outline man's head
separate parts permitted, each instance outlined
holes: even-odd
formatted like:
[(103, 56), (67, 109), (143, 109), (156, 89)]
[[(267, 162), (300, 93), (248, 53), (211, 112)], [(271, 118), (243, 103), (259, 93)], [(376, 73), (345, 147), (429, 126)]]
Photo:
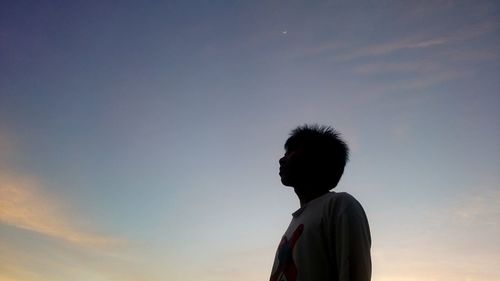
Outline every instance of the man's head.
[(335, 187), (339, 181), (343, 173), (345, 165), (348, 160), (349, 150), (345, 142), (340, 138), (339, 134), (332, 128), (327, 126), (311, 125), (303, 125), (292, 130), (291, 134), (284, 146), (285, 150), (285, 154), (280, 160), (280, 174), (282, 183), (287, 186), (291, 186), (295, 188), (306, 187), (311, 187), (329, 190)]

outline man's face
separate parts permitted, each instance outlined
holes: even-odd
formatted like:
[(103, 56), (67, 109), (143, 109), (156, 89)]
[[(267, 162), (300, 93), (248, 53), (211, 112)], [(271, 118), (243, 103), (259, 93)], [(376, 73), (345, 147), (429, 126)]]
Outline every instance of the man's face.
[(298, 148), (286, 151), (284, 156), (279, 160), (280, 167), (279, 174), (280, 175), (282, 184), (286, 186), (290, 186), (295, 187), (299, 186), (305, 182), (307, 171), (307, 161), (308, 163), (306, 152), (302, 149)]

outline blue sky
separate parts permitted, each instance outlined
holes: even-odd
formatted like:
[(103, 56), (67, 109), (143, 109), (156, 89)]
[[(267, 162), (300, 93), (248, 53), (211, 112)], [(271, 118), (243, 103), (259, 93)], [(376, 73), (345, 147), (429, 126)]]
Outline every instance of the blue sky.
[(332, 125), (340, 131), (352, 149), (351, 161), (337, 190), (352, 193), (365, 207), (372, 227), (374, 281), (453, 280), (499, 280), (500, 251), (499, 135), (500, 105), (500, 5), (492, 1), (44, 1), (6, 1), (0, 6), (0, 281), (39, 280), (260, 280), (268, 278), (276, 246), (298, 204), (293, 191), (280, 185), (276, 167), (290, 129), (308, 122)]

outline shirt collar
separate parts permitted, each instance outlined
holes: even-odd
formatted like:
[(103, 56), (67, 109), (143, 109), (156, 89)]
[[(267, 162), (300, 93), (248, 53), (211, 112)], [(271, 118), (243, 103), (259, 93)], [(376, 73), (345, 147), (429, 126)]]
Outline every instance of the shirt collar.
[(308, 206), (312, 205), (316, 202), (317, 202), (322, 198), (323, 198), (329, 194), (333, 193), (330, 191), (310, 201), (304, 205), (294, 212), (293, 211), (292, 215), (294, 218), (300, 216)]

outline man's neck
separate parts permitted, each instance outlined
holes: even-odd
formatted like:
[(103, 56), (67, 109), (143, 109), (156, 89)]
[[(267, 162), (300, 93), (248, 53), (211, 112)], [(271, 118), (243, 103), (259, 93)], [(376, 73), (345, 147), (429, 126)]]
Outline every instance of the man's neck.
[(315, 199), (329, 192), (327, 189), (319, 189), (303, 187), (294, 187), (294, 190), (299, 199), (301, 208), (303, 206), (314, 199)]

